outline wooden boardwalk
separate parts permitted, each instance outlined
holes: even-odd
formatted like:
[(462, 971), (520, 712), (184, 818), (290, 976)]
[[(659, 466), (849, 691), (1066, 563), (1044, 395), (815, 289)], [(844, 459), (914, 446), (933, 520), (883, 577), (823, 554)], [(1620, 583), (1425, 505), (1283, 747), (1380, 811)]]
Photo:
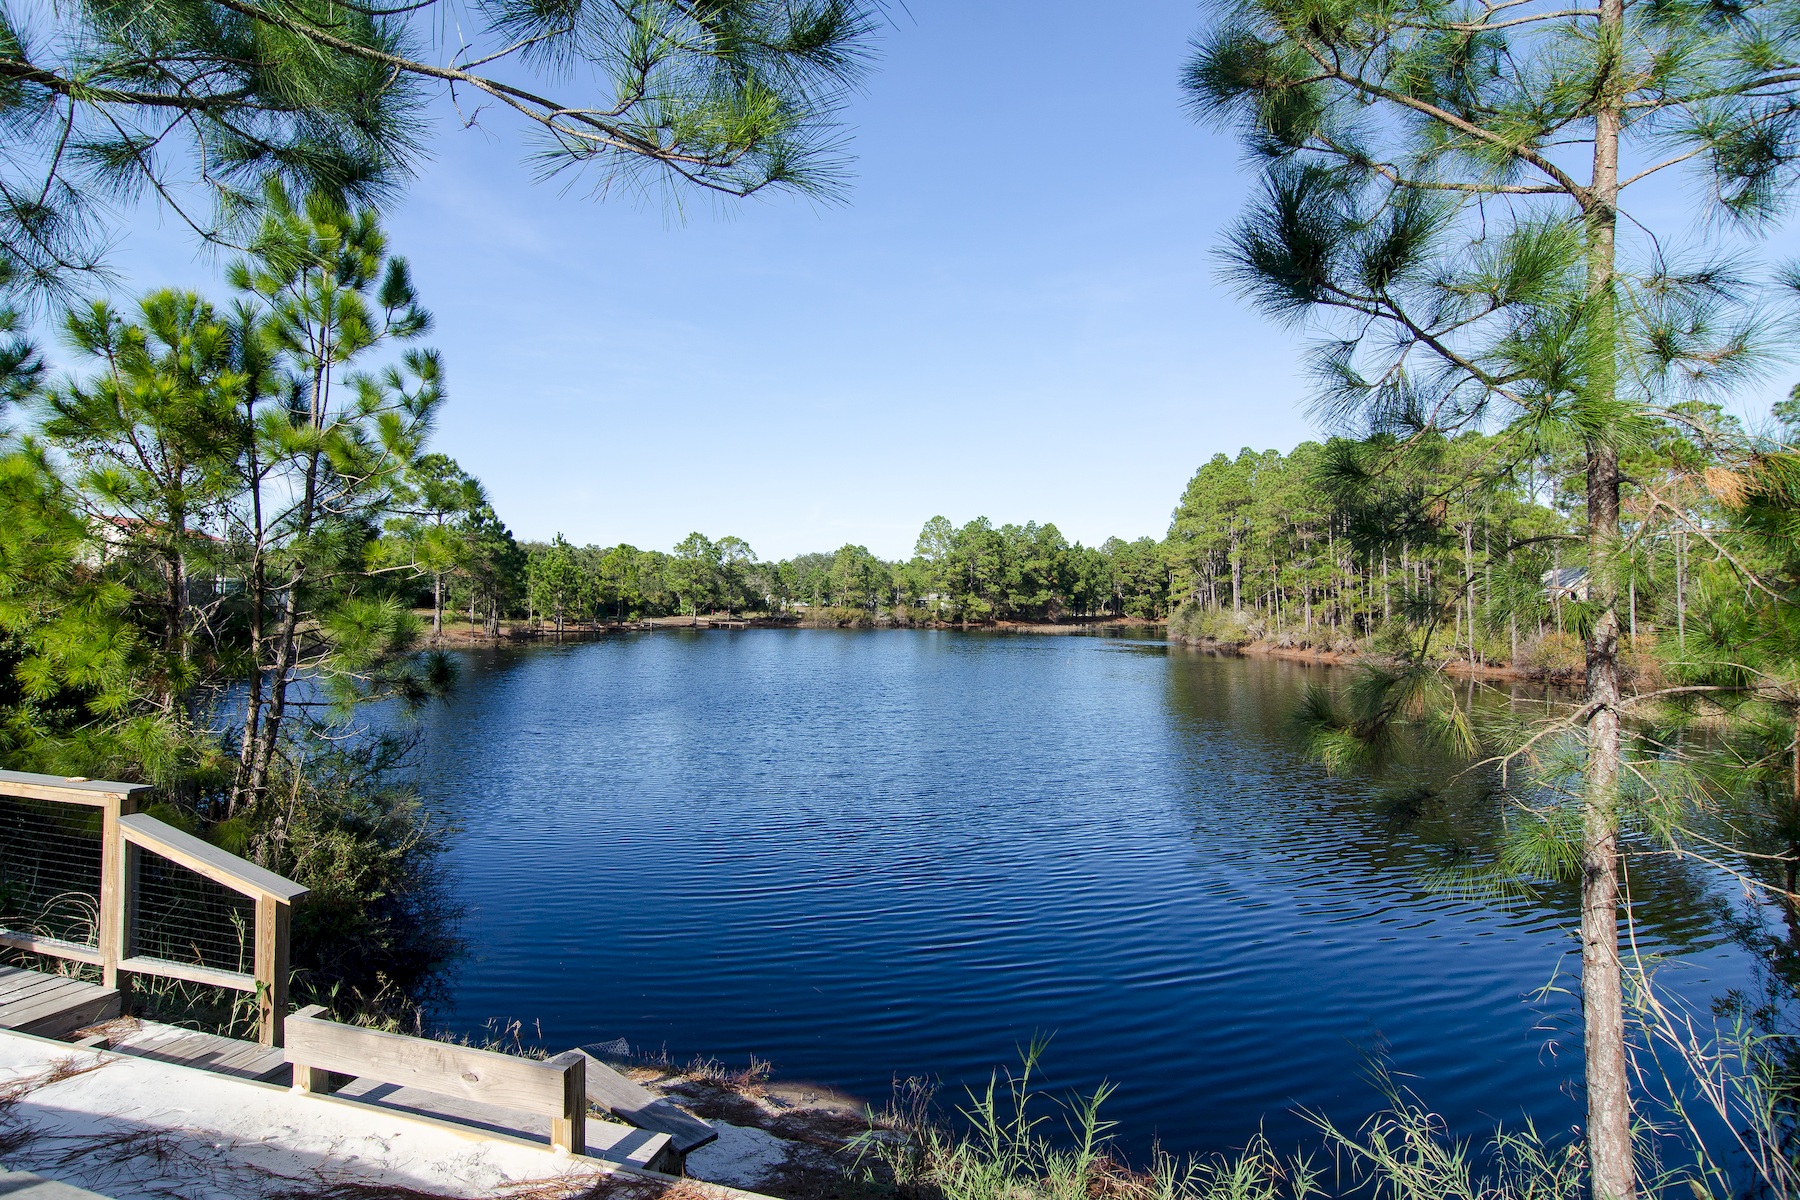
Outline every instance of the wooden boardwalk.
[(282, 1049), (148, 1021), (132, 1020), (112, 1023), (105, 1040), (110, 1051), (245, 1079), (286, 1084), (290, 1074)]
[[(450, 1122), (473, 1129), (540, 1142), (551, 1136), (551, 1118), (539, 1114), (477, 1102), (469, 1099), (367, 1078), (355, 1079), (332, 1094), (338, 1098)], [(636, 1128), (590, 1115), (585, 1120), (585, 1155), (633, 1168), (672, 1172), (680, 1171), (680, 1159), (666, 1133)]]
[(0, 1027), (45, 1037), (64, 1037), (78, 1029), (117, 1016), (120, 1010), (119, 992), (92, 982), (10, 966), (0, 966)]
[(289, 1072), (280, 1049), (149, 1021), (119, 1019), (120, 993), (95, 983), (19, 967), (0, 965), (0, 1027), (38, 1036), (67, 1039), (83, 1029), (101, 1027), (97, 1037), (86, 1041), (122, 1053), (248, 1079), (285, 1083)]

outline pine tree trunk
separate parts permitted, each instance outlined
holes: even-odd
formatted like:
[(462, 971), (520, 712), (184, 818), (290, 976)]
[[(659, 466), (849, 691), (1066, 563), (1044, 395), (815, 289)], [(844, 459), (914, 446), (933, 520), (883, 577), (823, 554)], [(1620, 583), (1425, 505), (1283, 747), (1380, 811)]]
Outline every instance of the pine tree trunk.
[(173, 543), (169, 559), (168, 604), (165, 632), (165, 652), (167, 657), (162, 686), (161, 707), (172, 717), (178, 715), (180, 698), (177, 693), (177, 683), (180, 666), (186, 660), (185, 628), (188, 587), (185, 558), (185, 513), (178, 508), (171, 516), (170, 526)]
[(1472, 669), (1477, 665), (1476, 639), (1476, 607), (1477, 603), (1476, 580), (1473, 571), (1473, 520), (1464, 523), (1464, 557), (1467, 619), (1468, 623), (1468, 657)]
[(300, 505), (297, 544), (301, 553), (293, 565), (285, 592), (285, 605), (274, 648), (275, 659), (270, 672), (267, 704), (262, 728), (246, 784), (245, 799), (253, 805), (267, 786), (285, 713), (285, 700), (298, 657), (298, 629), (302, 587), (307, 575), (305, 556), (316, 512), (321, 455), (315, 453), (310, 456)]
[[(255, 441), (251, 440), (248, 461), (253, 541), (251, 562), (246, 584), (250, 626), (249, 643), (251, 670), (247, 688), (245, 714), (238, 766), (227, 803), (227, 817), (234, 815), (241, 799), (247, 794), (253, 765), (257, 756), (258, 733), (263, 705), (263, 673), (260, 666), (264, 660), (267, 610), (266, 529), (261, 496), (262, 478)], [(253, 418), (255, 405), (253, 400), (246, 404), (246, 414)]]
[(1676, 535), (1675, 551), (1676, 563), (1676, 587), (1677, 609), (1678, 643), (1685, 648), (1685, 624), (1687, 561), (1687, 537), (1685, 531), (1679, 531)]
[[(1587, 699), (1590, 709), (1583, 829), (1581, 904), (1582, 977), (1588, 1145), (1593, 1200), (1634, 1200), (1637, 1190), (1631, 1131), (1631, 1111), (1618, 934), (1619, 855), (1617, 802), (1621, 770), (1619, 635), (1617, 574), (1614, 561), (1620, 518), (1620, 481), (1617, 447), (1596, 439), (1586, 446), (1589, 600), (1596, 612), (1586, 646)], [(1597, 105), (1592, 185), (1585, 206), (1588, 241), (1588, 295), (1594, 306), (1595, 338), (1594, 401), (1604, 404), (1613, 401), (1617, 385), (1613, 346), (1617, 337), (1614, 280), (1621, 115), (1616, 93), (1620, 71), (1604, 62), (1597, 74), (1606, 89)], [(1602, 58), (1616, 61), (1624, 29), (1624, 0), (1601, 0), (1597, 45)]]

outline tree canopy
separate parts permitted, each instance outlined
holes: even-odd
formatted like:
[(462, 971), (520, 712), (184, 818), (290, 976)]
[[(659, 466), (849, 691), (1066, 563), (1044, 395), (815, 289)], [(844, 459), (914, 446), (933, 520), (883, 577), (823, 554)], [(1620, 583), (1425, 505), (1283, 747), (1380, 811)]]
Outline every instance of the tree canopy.
[(272, 181), (299, 195), (322, 191), (356, 207), (391, 200), (426, 156), (434, 103), (447, 107), (461, 125), (521, 130), (540, 174), (582, 172), (597, 195), (620, 185), (674, 184), (737, 197), (775, 188), (828, 196), (843, 177), (835, 115), (865, 56), (874, 12), (859, 0), (727, 0), (702, 4), (584, 0), (555, 5), (503, 0), (450, 13), (439, 0), (385, 6), (318, 0), (171, 0), (146, 6), (114, 0), (82, 0), (53, 10), (0, 8), (0, 254), (15, 284), (40, 295), (67, 296), (104, 268), (116, 208), (152, 195), (202, 237), (237, 243), (257, 226), (259, 196)]

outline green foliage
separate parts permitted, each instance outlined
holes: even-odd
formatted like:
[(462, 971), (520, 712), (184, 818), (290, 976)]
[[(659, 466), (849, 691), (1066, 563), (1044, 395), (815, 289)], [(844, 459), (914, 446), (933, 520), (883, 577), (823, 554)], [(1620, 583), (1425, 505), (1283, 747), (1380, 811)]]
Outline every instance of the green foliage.
[[(1384, 1105), (1356, 1129), (1348, 1131), (1317, 1115), (1308, 1118), (1322, 1136), (1324, 1155), (1279, 1151), (1260, 1135), (1239, 1151), (1181, 1162), (1158, 1150), (1145, 1171), (1130, 1171), (1110, 1154), (1101, 1107), (1112, 1090), (1103, 1084), (1094, 1094), (1059, 1101), (1066, 1120), (1056, 1123), (1042, 1111), (1046, 1100), (1033, 1079), (1046, 1043), (1041, 1038), (1021, 1050), (1021, 1068), (994, 1075), (983, 1092), (972, 1092), (961, 1112), (963, 1128), (955, 1132), (937, 1115), (931, 1090), (916, 1079), (897, 1088), (897, 1101), (871, 1118), (870, 1129), (857, 1143), (868, 1182), (893, 1185), (902, 1195), (936, 1195), (948, 1200), (1307, 1200), (1328, 1195), (1366, 1195), (1409, 1200), (1576, 1200), (1585, 1194), (1586, 1166), (1580, 1143), (1547, 1141), (1530, 1124), (1518, 1130), (1499, 1129), (1483, 1144), (1450, 1135), (1444, 1121), (1377, 1068), (1373, 1078)], [(1706, 1197), (1703, 1172), (1668, 1173), (1667, 1184)]]
[[(1464, 657), (1472, 663), (1530, 663), (1537, 647), (1578, 626), (1581, 602), (1546, 586), (1548, 572), (1586, 566), (1561, 481), (1579, 467), (1566, 455), (1551, 452), (1511, 461), (1503, 473), (1484, 470), (1504, 449), (1496, 439), (1468, 432), (1454, 438), (1421, 436), (1398, 458), (1389, 441), (1302, 443), (1287, 455), (1244, 449), (1235, 460), (1218, 454), (1195, 473), (1175, 511), (1164, 547), (1178, 601), (1170, 636), (1193, 641), (1368, 651), (1398, 659)], [(1673, 579), (1664, 541), (1644, 541), (1641, 592), (1646, 627), (1665, 616)], [(1667, 469), (1646, 460), (1645, 471)]]
[(470, 125), (485, 108), (523, 121), (542, 174), (588, 169), (599, 195), (618, 180), (653, 180), (741, 197), (768, 187), (827, 195), (842, 175), (832, 121), (858, 71), (871, 27), (871, 12), (855, 0), (728, 0), (704, 5), (498, 2), (451, 17), (437, 0), (389, 9), (337, 5), (324, 0), (171, 0), (146, 7), (114, 0), (83, 0), (51, 11), (0, 9), (0, 264), (38, 295), (66, 296), (103, 270), (114, 204), (152, 194), (203, 238), (231, 241), (254, 225), (259, 194), (272, 185), (364, 206), (391, 198), (422, 159), (432, 99), (443, 96)]
[(547, 592), (531, 593), (530, 580), (554, 575), (566, 579), (561, 593), (564, 617), (583, 620), (710, 612), (806, 613), (808, 621), (857, 624), (882, 620), (927, 621), (1054, 620), (1066, 616), (1162, 617), (1167, 611), (1168, 581), (1160, 544), (1148, 537), (1129, 543), (1115, 537), (1096, 549), (1068, 543), (1053, 525), (994, 526), (981, 518), (957, 529), (941, 516), (927, 523), (912, 560), (888, 563), (858, 544), (775, 562), (760, 561), (746, 542), (731, 535), (715, 541), (695, 531), (667, 554), (627, 546), (574, 548), (560, 541), (525, 546), (521, 575), (527, 610), (556, 619), (558, 609)]
[[(226, 313), (191, 292), (153, 291), (128, 310), (97, 303), (72, 310), (64, 325), (77, 373), (51, 387), (21, 375), (22, 409), (33, 425), (0, 443), (0, 746), (10, 767), (155, 784), (150, 808), (171, 823), (307, 884), (314, 900), (295, 916), (300, 994), (403, 1013), (427, 994), (452, 945), (433, 867), (441, 836), (393, 779), (399, 747), (358, 732), (349, 718), (359, 703), (383, 696), (414, 703), (444, 692), (453, 674), (443, 656), (419, 653), (422, 629), (410, 606), (417, 578), (464, 564), (441, 558), (444, 530), (478, 529), (492, 517), (476, 483), (424, 449), (443, 386), (436, 355), (402, 346), (428, 325), (373, 216), (315, 195), (298, 207), (273, 188), (262, 240), (232, 274), (251, 296)], [(154, 998), (160, 1006), (191, 1005), (191, 1018), (238, 1022), (244, 1013), (201, 989), (169, 987)], [(400, 352), (372, 370), (363, 364), (384, 345)]]

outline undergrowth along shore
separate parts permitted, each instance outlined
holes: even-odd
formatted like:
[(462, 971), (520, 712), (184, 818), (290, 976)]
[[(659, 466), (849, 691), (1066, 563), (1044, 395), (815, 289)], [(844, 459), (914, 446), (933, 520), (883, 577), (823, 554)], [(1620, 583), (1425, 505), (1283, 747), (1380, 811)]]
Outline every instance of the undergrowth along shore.
[[(1167, 622), (1169, 642), (1232, 654), (1273, 657), (1329, 664), (1345, 664), (1360, 661), (1390, 662), (1419, 653), (1418, 633), (1395, 626), (1361, 638), (1346, 636), (1322, 625), (1315, 630), (1280, 629), (1269, 624), (1260, 614), (1208, 609), (1199, 605), (1181, 604)], [(1534, 681), (1565, 687), (1582, 687), (1585, 669), (1583, 642), (1572, 633), (1549, 629), (1521, 637), (1515, 650), (1498, 639), (1471, 658), (1466, 649), (1433, 655), (1447, 674), (1482, 679)], [(1648, 643), (1625, 642), (1620, 656), (1627, 673), (1638, 680), (1658, 678), (1658, 662)]]
[[(920, 629), (1047, 634), (1077, 634), (1109, 629), (1166, 630), (1169, 642), (1233, 654), (1332, 664), (1392, 659), (1404, 648), (1394, 643), (1402, 634), (1398, 627), (1376, 636), (1350, 637), (1321, 624), (1315, 629), (1277, 628), (1256, 612), (1237, 613), (1186, 603), (1166, 619), (1110, 615), (1066, 616), (1051, 620), (947, 621), (907, 607), (875, 611), (852, 607), (820, 607), (801, 614), (725, 614), (670, 616), (621, 621), (555, 624), (518, 622), (487, 625), (447, 620), (434, 642), (442, 646), (492, 646), (512, 643), (578, 641), (623, 633), (660, 630), (821, 629)], [(1516, 653), (1496, 639), (1471, 661), (1465, 650), (1440, 654), (1444, 670), (1454, 675), (1580, 685), (1584, 669), (1581, 640), (1572, 633), (1550, 629), (1521, 638)], [(1628, 643), (1625, 653), (1628, 668), (1641, 678), (1655, 667), (1651, 656)]]
[[(985, 1086), (948, 1101), (928, 1079), (897, 1079), (888, 1104), (856, 1113), (832, 1093), (773, 1082), (768, 1064), (755, 1059), (742, 1071), (700, 1058), (682, 1068), (661, 1055), (620, 1061), (622, 1070), (704, 1118), (767, 1135), (780, 1151), (751, 1172), (717, 1180), (789, 1200), (1322, 1200), (1339, 1197), (1390, 1200), (1577, 1200), (1588, 1192), (1587, 1170), (1579, 1130), (1548, 1138), (1529, 1124), (1476, 1139), (1451, 1137), (1446, 1122), (1377, 1065), (1370, 1071), (1372, 1113), (1351, 1129), (1313, 1113), (1306, 1118), (1318, 1135), (1310, 1147), (1280, 1147), (1259, 1133), (1234, 1150), (1187, 1158), (1157, 1148), (1148, 1164), (1128, 1164), (1114, 1152), (1103, 1108), (1113, 1089), (1105, 1084), (1085, 1095), (1051, 1096), (1037, 1078), (1048, 1040), (1041, 1038), (1022, 1048), (1017, 1067), (993, 1072)], [(1787, 1197), (1795, 1194), (1791, 1165), (1759, 1160), (1754, 1149), (1733, 1163), (1682, 1135), (1687, 1114), (1647, 1102), (1664, 1121), (1641, 1124), (1646, 1193), (1678, 1200), (1722, 1200), (1735, 1196)], [(1786, 1134), (1779, 1120), (1750, 1121), (1739, 1134), (1771, 1146)], [(697, 1154), (698, 1178), (713, 1177)]]

